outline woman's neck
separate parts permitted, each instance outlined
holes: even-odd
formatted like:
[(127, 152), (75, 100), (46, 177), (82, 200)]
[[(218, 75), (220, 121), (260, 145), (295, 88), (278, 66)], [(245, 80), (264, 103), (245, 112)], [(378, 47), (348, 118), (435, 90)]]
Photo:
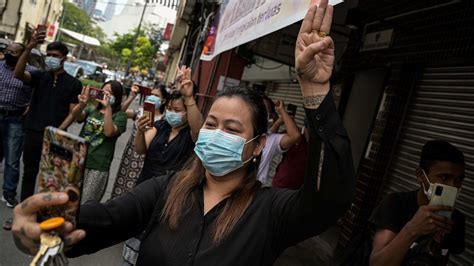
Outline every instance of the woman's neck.
[(173, 132), (178, 133), (181, 129), (185, 128), (188, 124), (189, 123), (185, 123), (182, 125), (171, 129), (172, 131)]
[(242, 182), (245, 177), (247, 170), (247, 166), (240, 169), (222, 177), (217, 177), (213, 175), (206, 171), (206, 181), (204, 185), (204, 190), (218, 195), (222, 198), (228, 197)]

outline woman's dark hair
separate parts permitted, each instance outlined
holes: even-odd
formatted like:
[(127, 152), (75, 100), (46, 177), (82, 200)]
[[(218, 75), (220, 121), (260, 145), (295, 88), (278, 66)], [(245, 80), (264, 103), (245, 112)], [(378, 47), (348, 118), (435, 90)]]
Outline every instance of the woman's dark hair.
[[(121, 84), (117, 81), (113, 80), (107, 82), (102, 85), (101, 89), (102, 89), (108, 84), (110, 84), (113, 96), (115, 97), (115, 101), (113, 105), (110, 107), (112, 107), (112, 111), (113, 113), (117, 112), (121, 110), (121, 107), (123, 95), (123, 88)], [(102, 110), (103, 106), (100, 102), (97, 106), (97, 110)]]
[[(232, 98), (236, 97), (241, 99), (248, 104), (251, 109), (252, 113), (253, 128), (254, 132), (254, 137), (262, 135), (267, 132), (267, 111), (263, 100), (266, 99), (254, 90), (236, 86), (238, 87), (228, 87), (218, 92), (216, 98), (217, 99), (224, 97)], [(273, 104), (271, 100), (269, 101)]]
[(276, 112), (275, 109), (275, 105), (273, 101), (267, 96), (263, 94), (259, 94), (262, 95), (263, 100), (267, 102), (269, 104), (270, 108), (270, 113), (271, 111), (270, 115), (272, 115)]
[(162, 85), (159, 86), (155, 88), (155, 89), (159, 90), (161, 94), (162, 98), (162, 102), (165, 104), (161, 104), (160, 108), (159, 109), (162, 114), (164, 113), (166, 107), (167, 101), (168, 103), (169, 94), (167, 90), (166, 91), (166, 86)]
[[(198, 189), (201, 179), (205, 174), (205, 170), (200, 160), (194, 155), (185, 166), (183, 170), (177, 172), (171, 184), (168, 188), (166, 201), (161, 216), (162, 222), (167, 224), (173, 230), (177, 229), (182, 218), (190, 204), (193, 204), (196, 200), (194, 191)], [(215, 221), (213, 237), (214, 244), (218, 245), (232, 230), (245, 211), (251, 203), (257, 191), (261, 185), (257, 180), (257, 171), (260, 158), (257, 158), (257, 162), (253, 165), (248, 165), (248, 172), (246, 176), (238, 187), (233, 190), (226, 203), (224, 209)], [(245, 102), (250, 108), (254, 132), (254, 136), (264, 135), (267, 130), (267, 112), (261, 96), (254, 91), (239, 87), (229, 87), (218, 93), (216, 100), (220, 98), (239, 98)]]
[(55, 50), (61, 52), (62, 55), (65, 56), (69, 53), (69, 51), (67, 47), (64, 43), (60, 42), (53, 42), (47, 45), (47, 51), (50, 51)]
[[(172, 92), (168, 94), (167, 102), (166, 103), (166, 107), (169, 107), (173, 101), (178, 100), (182, 100), (184, 105), (184, 98), (180, 91), (175, 90), (177, 91), (172, 91)], [(185, 108), (186, 110), (186, 106), (185, 104)]]

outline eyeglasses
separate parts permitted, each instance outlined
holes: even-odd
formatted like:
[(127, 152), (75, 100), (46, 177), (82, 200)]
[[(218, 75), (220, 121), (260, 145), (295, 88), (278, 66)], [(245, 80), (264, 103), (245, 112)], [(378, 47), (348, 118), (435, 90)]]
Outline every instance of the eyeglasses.
[(19, 51), (11, 51), (6, 49), (2, 52), (5, 54), (10, 54), (16, 56), (21, 54), (21, 52)]

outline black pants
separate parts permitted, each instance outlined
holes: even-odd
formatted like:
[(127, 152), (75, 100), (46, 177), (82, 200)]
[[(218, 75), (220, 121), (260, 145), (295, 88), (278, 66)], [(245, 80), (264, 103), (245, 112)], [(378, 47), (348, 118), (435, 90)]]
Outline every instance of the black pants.
[(22, 201), (34, 194), (35, 187), (41, 156), (43, 137), (43, 132), (27, 130), (25, 133), (24, 145), (23, 150), (23, 155), (24, 171), (22, 180), (21, 193), (21, 201)]

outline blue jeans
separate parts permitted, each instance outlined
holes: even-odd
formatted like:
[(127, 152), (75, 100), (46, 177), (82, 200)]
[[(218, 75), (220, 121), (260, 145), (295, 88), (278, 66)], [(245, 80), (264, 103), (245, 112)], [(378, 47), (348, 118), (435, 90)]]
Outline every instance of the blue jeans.
[(15, 197), (19, 179), (20, 159), (22, 154), (24, 133), (23, 126), (23, 122), (20, 116), (0, 116), (0, 133), (2, 136), (2, 143), (5, 162), (3, 190), (3, 195), (8, 196)]

